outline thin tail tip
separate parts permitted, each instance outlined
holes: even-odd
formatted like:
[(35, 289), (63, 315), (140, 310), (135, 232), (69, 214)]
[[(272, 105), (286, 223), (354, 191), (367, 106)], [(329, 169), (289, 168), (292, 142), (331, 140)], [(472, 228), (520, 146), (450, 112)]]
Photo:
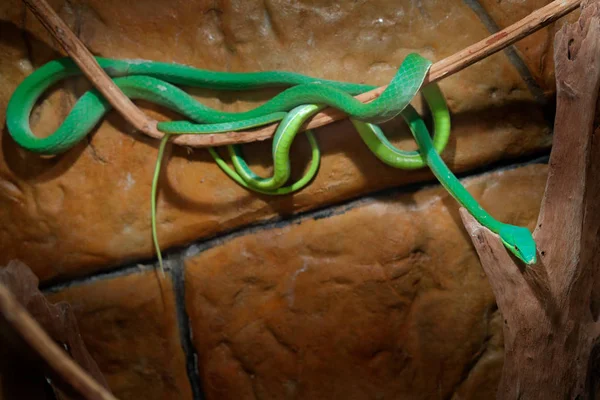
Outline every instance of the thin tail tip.
[(161, 277), (164, 278), (166, 277), (163, 261), (161, 256), (160, 253), (158, 259), (159, 269), (161, 273)]

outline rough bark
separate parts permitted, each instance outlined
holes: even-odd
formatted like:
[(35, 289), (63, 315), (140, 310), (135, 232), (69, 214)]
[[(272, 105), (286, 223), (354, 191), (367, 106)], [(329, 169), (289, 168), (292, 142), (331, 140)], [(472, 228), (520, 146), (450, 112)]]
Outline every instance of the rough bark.
[(491, 285), (504, 318), (505, 362), (497, 398), (502, 399), (594, 399), (597, 389), (594, 375), (598, 373), (600, 325), (598, 321), (599, 308), (598, 287), (600, 209), (600, 129), (594, 124), (600, 79), (600, 0), (584, 2), (579, 22), (563, 26), (555, 38), (555, 62), (557, 85), (557, 107), (553, 145), (546, 188), (534, 237), (538, 247), (538, 264), (527, 268), (508, 254), (497, 236), (477, 223), (466, 211), (461, 210), (464, 223), (471, 236)]

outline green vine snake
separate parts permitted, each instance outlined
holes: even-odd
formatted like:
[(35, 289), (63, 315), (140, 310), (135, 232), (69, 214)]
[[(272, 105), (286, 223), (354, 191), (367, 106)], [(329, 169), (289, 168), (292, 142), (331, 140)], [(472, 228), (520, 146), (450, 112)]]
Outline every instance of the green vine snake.
[[(305, 75), (280, 71), (237, 73), (206, 71), (183, 65), (148, 61), (95, 58), (100, 65), (127, 97), (150, 101), (177, 112), (189, 120), (158, 122), (158, 129), (166, 134), (160, 143), (153, 181), (151, 201), (152, 235), (161, 269), (163, 264), (156, 231), (156, 193), (161, 162), (167, 142), (172, 135), (217, 133), (247, 129), (279, 121), (272, 147), (274, 170), (272, 177), (263, 178), (253, 173), (245, 161), (239, 145), (227, 146), (233, 168), (212, 148), (207, 149), (224, 172), (244, 188), (264, 194), (281, 195), (299, 190), (308, 184), (318, 171), (320, 156), (318, 145), (312, 131), (305, 131), (313, 153), (309, 169), (301, 179), (288, 186), (284, 186), (290, 176), (289, 152), (292, 143), (304, 122), (327, 106), (338, 108), (347, 114), (364, 142), (380, 161), (395, 168), (414, 169), (428, 166), (445, 189), (481, 223), (499, 236), (507, 249), (527, 265), (536, 263), (536, 246), (528, 228), (503, 223), (495, 219), (481, 207), (449, 169), (439, 155), (447, 144), (450, 132), (450, 116), (444, 97), (436, 84), (422, 85), (432, 62), (416, 54), (409, 54), (384, 92), (374, 101), (364, 104), (352, 96), (371, 90), (374, 86), (313, 78)], [(14, 141), (25, 149), (42, 154), (59, 154), (73, 147), (85, 137), (112, 107), (96, 89), (89, 90), (79, 99), (58, 129), (48, 137), (39, 138), (31, 131), (29, 118), (35, 104), (44, 91), (60, 80), (82, 73), (70, 58), (49, 61), (31, 74), (14, 91), (7, 108), (7, 128)], [(248, 90), (269, 87), (288, 87), (269, 101), (249, 111), (235, 113), (212, 109), (199, 103), (176, 85), (200, 87), (219, 90)], [(378, 125), (399, 115), (406, 121), (419, 147), (418, 151), (407, 152), (394, 147), (387, 139)], [(432, 139), (422, 118), (409, 103), (420, 89), (433, 115), (434, 134)]]

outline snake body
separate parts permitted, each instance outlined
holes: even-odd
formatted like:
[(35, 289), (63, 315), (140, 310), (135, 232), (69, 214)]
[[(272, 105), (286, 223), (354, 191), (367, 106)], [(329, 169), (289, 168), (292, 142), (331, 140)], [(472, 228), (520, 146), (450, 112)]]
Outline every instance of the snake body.
[[(161, 105), (182, 115), (188, 120), (159, 122), (157, 127), (165, 134), (160, 144), (152, 188), (152, 231), (161, 269), (162, 261), (156, 233), (156, 188), (164, 150), (170, 136), (182, 134), (203, 134), (242, 130), (275, 122), (280, 123), (273, 139), (272, 151), (274, 170), (272, 177), (261, 177), (253, 173), (245, 161), (239, 145), (227, 146), (234, 167), (232, 168), (222, 159), (215, 149), (208, 150), (222, 170), (244, 188), (266, 194), (288, 194), (306, 186), (318, 171), (320, 154), (316, 140), (310, 130), (306, 132), (312, 151), (312, 160), (308, 171), (299, 181), (284, 187), (290, 176), (289, 152), (291, 144), (305, 121), (327, 106), (338, 108), (347, 114), (367, 146), (381, 161), (395, 168), (414, 169), (428, 166), (440, 182), (480, 223), (499, 235), (505, 246), (517, 257), (528, 265), (536, 261), (535, 244), (528, 229), (498, 222), (481, 207), (446, 166), (439, 155), (446, 146), (450, 132), (450, 117), (443, 95), (436, 84), (422, 85), (432, 62), (416, 54), (410, 54), (405, 59), (389, 85), (377, 99), (365, 104), (355, 99), (354, 95), (371, 90), (374, 86), (313, 78), (305, 75), (280, 71), (245, 73), (214, 72), (177, 64), (147, 61), (95, 58), (124, 94), (133, 99), (141, 99)], [(89, 90), (79, 99), (58, 129), (46, 138), (38, 138), (30, 128), (29, 117), (37, 100), (45, 90), (60, 80), (82, 74), (76, 64), (67, 57), (49, 62), (29, 75), (13, 93), (7, 108), (7, 127), (14, 140), (22, 147), (41, 154), (59, 154), (71, 148), (83, 139), (112, 107), (96, 89)], [(245, 112), (225, 112), (202, 105), (176, 85), (193, 86), (219, 90), (247, 90), (271, 87), (288, 87), (262, 105)], [(378, 125), (399, 115), (406, 120), (419, 146), (419, 151), (407, 152), (396, 148), (387, 140)], [(432, 113), (435, 126), (433, 140), (422, 118), (409, 103), (421, 88)]]
[[(400, 150), (387, 141), (380, 128), (375, 125), (358, 121), (352, 119), (353, 124), (363, 139), (380, 160), (393, 167), (407, 169), (417, 168), (427, 165), (442, 185), (478, 222), (498, 235), (506, 248), (519, 259), (528, 265), (534, 264), (537, 258), (535, 241), (527, 228), (504, 223), (495, 219), (484, 209), (480, 205), (466, 189), (442, 160), (423, 120), (416, 110), (409, 105), (401, 114), (407, 123), (419, 147), (419, 158), (415, 157), (417, 152), (408, 152)], [(447, 137), (447, 133), (450, 129), (450, 115), (442, 93), (436, 84), (431, 84), (423, 88), (422, 93), (425, 100), (432, 112), (435, 136)]]

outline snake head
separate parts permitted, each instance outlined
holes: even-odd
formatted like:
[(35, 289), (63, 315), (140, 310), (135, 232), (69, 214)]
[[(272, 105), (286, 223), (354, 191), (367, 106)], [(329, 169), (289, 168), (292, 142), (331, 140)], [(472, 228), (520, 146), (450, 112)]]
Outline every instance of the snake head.
[(533, 265), (536, 261), (536, 245), (531, 233), (527, 228), (511, 225), (505, 225), (499, 230), (499, 235), (504, 245), (518, 258), (528, 265)]

